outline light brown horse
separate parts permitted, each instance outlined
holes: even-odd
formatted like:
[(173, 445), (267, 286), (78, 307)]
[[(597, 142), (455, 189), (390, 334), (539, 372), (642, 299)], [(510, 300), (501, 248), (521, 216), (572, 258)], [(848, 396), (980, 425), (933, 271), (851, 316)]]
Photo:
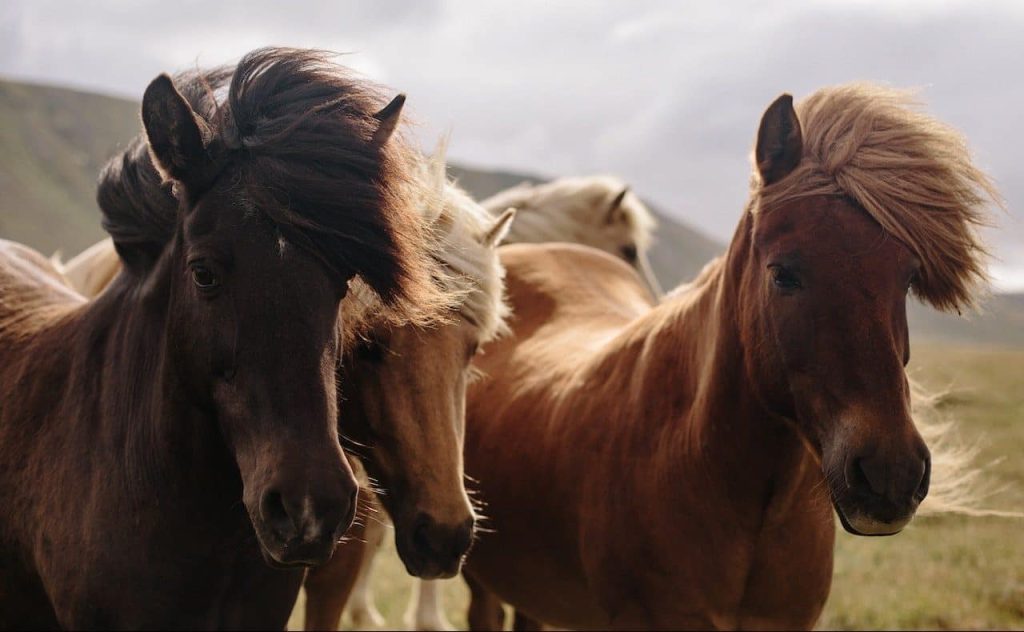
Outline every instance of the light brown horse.
[(476, 481), (494, 531), (479, 540), (463, 571), (474, 594), (469, 618), (473, 629), (499, 629), (503, 601), (536, 621), (569, 628), (812, 628), (823, 608), (831, 582), (835, 510), (847, 531), (864, 536), (899, 533), (929, 491), (930, 457), (911, 417), (909, 388), (904, 369), (910, 355), (905, 303), (908, 291), (942, 310), (969, 306), (984, 275), (983, 249), (974, 233), (988, 200), (998, 197), (988, 179), (972, 165), (961, 136), (910, 106), (904, 94), (877, 87), (854, 85), (820, 90), (795, 107), (787, 94), (767, 108), (758, 130), (751, 197), (727, 253), (655, 307), (632, 272), (612, 257), (582, 247), (517, 245), (502, 248), (514, 333), (488, 346), (476, 362), (487, 377), (471, 388), (467, 408), (466, 471)]
[[(254, 616), (248, 605), (267, 593), (294, 597), (306, 567), (326, 561), (353, 517), (356, 486), (337, 439), (336, 368), (341, 357), (337, 321), (348, 281), (358, 273), (391, 311), (444, 301), (431, 283), (419, 217), (399, 194), (408, 175), (408, 149), (390, 138), (397, 111), (318, 52), (266, 48), (247, 55), (237, 67), (183, 86), (162, 75), (148, 86), (141, 107), (147, 142), (129, 151), (147, 152), (174, 190), (174, 206), (140, 204), (153, 188), (134, 189), (139, 175), (114, 162), (101, 183), (101, 210), (125, 270), (101, 296), (90, 303), (63, 286), (48, 260), (16, 244), (0, 242), (0, 507), (0, 627), (144, 628), (282, 627), (292, 604)], [(114, 189), (141, 192), (139, 200), (104, 195)]]
[[(503, 299), (502, 271), (495, 249), (511, 224), (515, 212), (507, 210), (495, 219), (446, 178), (443, 146), (431, 161), (429, 179), (433, 183), (437, 245), (433, 252), (442, 271), (437, 278), (444, 290), (462, 297), (451, 313), (451, 322), (429, 328), (413, 325), (396, 328), (382, 322), (368, 330), (346, 361), (342, 379), (342, 433), (362, 447), (363, 463), (383, 493), (380, 499), (394, 525), (397, 550), (410, 574), (428, 579), (455, 576), (469, 545), (474, 518), (463, 486), (462, 453), (466, 388), (471, 377), (470, 362), (480, 347), (503, 331), (506, 309)], [(335, 629), (359, 572), (373, 556), (375, 545), (366, 550), (366, 542), (354, 541), (341, 547), (332, 562), (306, 576), (305, 629)], [(365, 531), (357, 534), (374, 545), (381, 537), (372, 507), (366, 507)]]
[[(600, 249), (624, 261), (636, 269), (655, 297), (661, 298), (662, 292), (648, 262), (647, 256), (656, 222), (648, 209), (622, 180), (607, 175), (557, 179), (542, 185), (522, 184), (498, 193), (479, 203), (496, 217), (511, 207), (517, 208), (517, 217), (503, 243), (542, 242), (574, 242)], [(438, 581), (418, 581), (404, 618), (407, 628), (421, 630), (452, 630), (441, 606), (441, 586)], [(370, 546), (362, 563), (366, 570), (359, 575), (346, 606), (349, 622), (354, 628), (384, 627), (385, 623), (375, 605), (369, 575), (376, 549)], [(382, 538), (381, 527), (371, 520), (362, 535), (368, 540), (378, 543)], [(324, 621), (307, 617), (307, 629), (315, 629)], [(356, 555), (355, 547), (348, 547), (341, 555), (346, 558)], [(337, 559), (329, 566), (340, 574), (343, 563)], [(352, 581), (349, 569), (337, 583)]]

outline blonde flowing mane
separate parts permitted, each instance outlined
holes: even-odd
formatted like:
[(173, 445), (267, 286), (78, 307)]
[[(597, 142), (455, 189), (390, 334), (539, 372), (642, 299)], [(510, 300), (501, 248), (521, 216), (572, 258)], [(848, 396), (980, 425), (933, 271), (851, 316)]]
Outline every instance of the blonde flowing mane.
[(610, 230), (625, 230), (640, 249), (647, 249), (657, 222), (647, 207), (634, 195), (627, 195), (620, 206), (621, 213), (613, 216), (611, 223), (603, 213), (595, 213), (594, 209), (610, 209), (615, 198), (628, 187), (623, 181), (611, 176), (562, 177), (548, 183), (535, 185), (524, 183), (496, 194), (480, 204), (494, 215), (510, 207), (518, 209), (517, 217), (506, 239), (506, 243), (533, 243), (555, 241), (571, 242), (600, 247), (604, 232)]
[(850, 84), (821, 89), (797, 104), (796, 110), (802, 125), (804, 152), (800, 165), (791, 174), (771, 186), (762, 187), (754, 176), (755, 210), (768, 210), (796, 197), (823, 195), (844, 195), (854, 200), (894, 237), (909, 247), (921, 263), (920, 277), (914, 284), (914, 295), (942, 311), (955, 311), (976, 306), (979, 294), (987, 287), (986, 251), (977, 234), (977, 227), (988, 225), (987, 210), (990, 205), (1002, 206), (1001, 199), (990, 178), (974, 165), (964, 137), (954, 129), (919, 110), (919, 104), (911, 93), (871, 84)]
[[(420, 179), (412, 185), (420, 201), (419, 206), (432, 233), (430, 258), (433, 263), (432, 277), (440, 293), (451, 298), (448, 312), (439, 312), (434, 322), (416, 323), (427, 326), (441, 324), (450, 318), (452, 312), (460, 314), (479, 328), (481, 342), (489, 341), (504, 331), (508, 308), (504, 301), (503, 286), (504, 271), (493, 248), (485, 243), (487, 234), (494, 224), (494, 217), (447, 177), (446, 143), (443, 139), (434, 155), (420, 159)], [(375, 294), (357, 278), (352, 281), (349, 294), (343, 302), (342, 310), (346, 323), (346, 349), (353, 338), (361, 337), (377, 327), (405, 324), (388, 320)]]

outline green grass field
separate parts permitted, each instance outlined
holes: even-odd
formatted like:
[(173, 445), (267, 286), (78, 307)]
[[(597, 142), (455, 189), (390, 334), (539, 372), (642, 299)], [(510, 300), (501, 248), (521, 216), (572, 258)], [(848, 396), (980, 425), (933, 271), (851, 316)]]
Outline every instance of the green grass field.
[[(1024, 629), (1024, 521), (998, 518), (933, 517), (919, 519), (900, 535), (890, 538), (858, 538), (841, 533), (837, 536), (835, 570), (831, 596), (819, 625), (820, 629), (967, 628)], [(956, 417), (964, 440), (980, 442), (979, 464), (998, 461), (987, 474), (992, 484), (1006, 488), (988, 501), (992, 508), (1022, 510), (1024, 501), (1024, 379), (1024, 352), (933, 344), (915, 346), (910, 373), (930, 389), (954, 389), (947, 410)], [(412, 584), (389, 544), (379, 560), (375, 583), (378, 607), (391, 627), (400, 627)], [(448, 582), (445, 606), (453, 625), (464, 630), (467, 593), (460, 579)], [(303, 599), (301, 595), (289, 628), (301, 629)]]

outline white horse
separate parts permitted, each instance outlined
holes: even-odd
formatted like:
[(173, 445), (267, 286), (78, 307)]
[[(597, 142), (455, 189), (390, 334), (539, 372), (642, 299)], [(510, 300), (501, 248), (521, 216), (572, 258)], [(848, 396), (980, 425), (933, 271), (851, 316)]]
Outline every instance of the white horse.
[(517, 219), (504, 243), (572, 242), (596, 248), (624, 260), (635, 269), (657, 299), (664, 293), (651, 268), (647, 254), (652, 242), (652, 234), (657, 225), (652, 213), (624, 182), (613, 176), (563, 177), (544, 184), (523, 183), (494, 195), (480, 203), (494, 215), (509, 207), (517, 209)]

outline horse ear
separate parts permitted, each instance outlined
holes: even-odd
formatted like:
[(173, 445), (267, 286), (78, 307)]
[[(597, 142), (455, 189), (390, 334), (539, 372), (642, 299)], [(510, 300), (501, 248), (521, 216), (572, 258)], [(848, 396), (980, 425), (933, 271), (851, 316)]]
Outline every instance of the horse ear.
[(508, 208), (500, 215), (484, 236), (484, 244), (489, 247), (497, 247), (504, 239), (508, 233), (516, 214), (516, 208)]
[(755, 156), (756, 165), (764, 185), (769, 185), (778, 181), (794, 170), (802, 158), (803, 142), (801, 126), (793, 105), (793, 97), (788, 94), (782, 94), (766, 110), (761, 120), (756, 143)]
[(142, 109), (142, 119), (154, 164), (165, 178), (181, 182), (188, 186), (190, 173), (196, 173), (198, 168), (207, 164), (206, 140), (210, 137), (210, 131), (205, 122), (197, 116), (182, 95), (178, 92), (169, 76), (163, 73), (149, 84), (143, 96)]
[(447, 151), (449, 136), (445, 135), (439, 139), (436, 149), (429, 160), (429, 166), (430, 180), (439, 195), (443, 195), (444, 190), (447, 184)]
[(399, 122), (406, 98), (405, 94), (399, 93), (391, 102), (373, 116), (379, 121), (378, 127), (373, 134), (372, 140), (375, 145), (379, 146), (383, 146), (393, 134)]
[(618, 221), (621, 216), (621, 207), (625, 197), (630, 192), (630, 188), (627, 184), (615, 197), (612, 201), (606, 213), (605, 220), (605, 224), (612, 224)]

